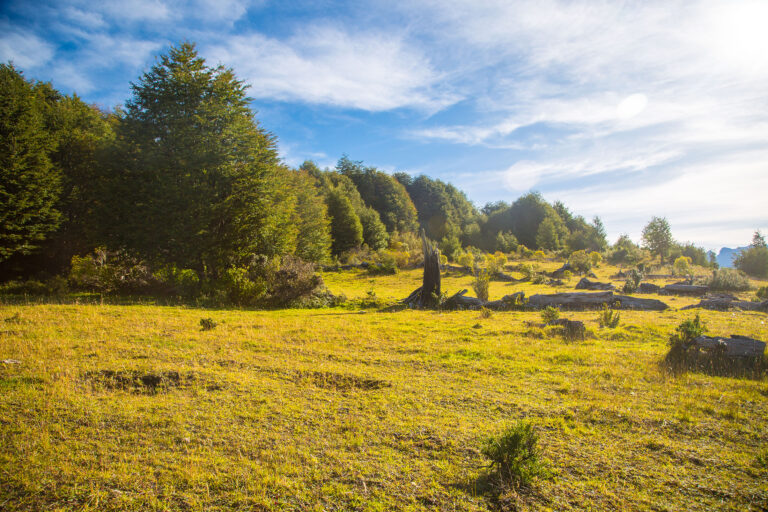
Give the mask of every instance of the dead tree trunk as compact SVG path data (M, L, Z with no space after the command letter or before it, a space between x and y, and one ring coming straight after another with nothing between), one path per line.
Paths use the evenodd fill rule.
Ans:
M423 283L421 288L420 307L438 307L441 293L440 254L436 245L427 239L423 229L421 235L422 239L424 262Z

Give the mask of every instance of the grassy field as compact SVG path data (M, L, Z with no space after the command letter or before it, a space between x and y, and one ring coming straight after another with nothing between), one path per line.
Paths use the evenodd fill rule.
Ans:
M663 313L624 312L618 329L599 329L596 312L568 313L564 316L586 322L587 340L568 343L551 328L544 328L537 312L498 312L485 319L478 312L384 311L354 308L266 311L218 310L146 305L0 304L0 359L20 361L0 364L0 510L496 510L766 510L768 501L768 381L694 374L670 375L661 365L671 331L694 312L677 310L695 299L662 297L673 309ZM521 417L534 421L551 475L500 502L486 482L487 464L480 451L483 440ZM419 270L378 277L351 271L323 275L329 289L359 300L372 292L385 301L404 297L420 284ZM758 312L700 312L711 333L748 335L768 341L768 316ZM519 290L553 292L552 286L492 283L491 299ZM449 293L470 287L468 276L444 277L443 288ZM218 326L201 331L200 319L212 318ZM597 273L603 280L616 270L606 267ZM573 289L575 278L559 290Z

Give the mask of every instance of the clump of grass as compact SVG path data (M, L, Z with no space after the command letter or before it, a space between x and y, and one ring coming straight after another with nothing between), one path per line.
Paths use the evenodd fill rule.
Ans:
M477 298L484 302L487 302L489 297L489 293L490 273L485 270L479 270L475 273L475 277L472 284L473 290L475 291Z
M725 291L744 291L749 290L752 288L749 280L746 275L736 269L723 268L713 272L712 276L707 284L712 290Z
M619 325L620 321L620 312L611 308L610 309L606 303L604 303L603 308L599 314L598 319L599 327L615 328Z
M764 300L768 300L768 286L763 286L758 289L756 293L756 297L759 299Z
M522 420L506 428L500 435L492 437L486 440L482 448L482 454L490 460L491 476L501 491L510 488L516 489L530 484L533 479L546 473L546 469L541 459L540 450L538 446L539 436L530 422Z
M559 319L560 315L560 311L556 308L551 306L546 306L541 312L541 318L545 325L550 325L555 323Z
M207 331L212 330L219 324L211 318L202 318L199 323L202 331Z
M492 317L492 311L489 309L485 307L481 307L480 312L480 317L484 319L487 319Z

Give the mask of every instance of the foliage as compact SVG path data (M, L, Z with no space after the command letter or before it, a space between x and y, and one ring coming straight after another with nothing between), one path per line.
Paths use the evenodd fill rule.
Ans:
M602 261L602 255L598 252L593 251L589 253L590 262L592 267L599 267L599 266Z
M215 277L231 265L242 266L253 253L271 256L293 252L296 239L296 227L291 222L296 200L286 182L288 176L281 172L274 137L258 126L250 109L245 86L229 68L207 66L191 43L184 43L165 54L132 86L133 94L118 125L116 146L111 159L111 207L103 213L110 216L116 243L126 246L151 261L162 261Z
M291 172L290 185L296 196L296 205L293 215L293 222L298 229L294 254L305 261L320 263L330 260L331 247L332 243L331 222L326 203L318 190L317 180L309 172L300 170L296 172Z
M200 321L200 326L202 331L207 331L212 330L219 324L211 318L202 318Z
M487 302L489 298L489 287L491 274L486 270L482 269L475 272L474 279L472 283L472 286L478 299L484 302Z
M350 201L340 189L334 189L328 192L326 197L330 219L332 239L331 249L333 254L337 256L344 252L359 246L363 240L363 227L358 216L354 210Z
M374 209L379 215L389 234L395 231L404 232L417 230L417 211L405 187L393 177L372 167L365 167L362 162L350 160L347 156L343 156L338 162L336 167L338 171L352 180L366 205Z
M560 310L557 308L551 306L547 306L542 310L540 314L543 321L545 325L551 325L555 323L559 319L560 315Z
M633 265L637 264L644 258L641 249L626 235L621 235L608 253L608 261L613 264L621 264L621 263Z
M565 270L562 275L562 279L567 282L573 277L573 273L569 270Z
M568 260L568 262L574 271L581 273L586 273L591 269L592 265L591 260L588 254L584 250L580 250L571 254Z
M720 268L722 269L715 270L707 283L710 289L718 291L745 291L752 288L750 281L741 271L728 268Z
M495 276L502 272L507 261L507 257L501 252L497 252L493 254L489 254L485 255L485 267L488 272L491 276Z
M441 254L445 255L448 259L452 261L456 261L461 254L461 245L460 241L458 237L454 235L450 235L442 238L439 244Z
M603 304L603 308L599 314L598 319L599 327L615 328L619 325L620 321L620 311L609 308L607 304Z
M435 240L442 240L448 237L464 238L467 243L467 238L476 222L478 214L475 208L463 193L450 184L435 180L423 175L413 178L403 173L396 173L394 177L404 185L418 213L418 221L420 226L429 238ZM453 259L455 254L441 249L443 252Z
M61 189L60 171L51 165L50 154L54 149L54 140L45 130L43 110L44 102L33 86L11 65L0 63L0 262L16 254L29 254L59 225L60 213L56 207Z
M373 208L367 207L363 207L358 213L362 227L363 240L366 245L373 250L378 250L387 247L389 238L385 226L379 218L379 214Z
M768 278L768 247L758 245L754 245L744 250L740 251L738 255L734 258L734 266L739 270L745 273L758 278Z
M681 256L674 260L673 266L673 270L676 275L688 276L693 272L691 267L692 263L691 258L685 256Z
M388 251L381 251L379 254L379 262L370 264L367 270L368 273L372 275L395 275L398 271L398 261L392 253Z
M671 232L670 226L666 218L660 217L653 217L651 221L643 228L642 235L643 245L650 250L652 254L658 256L662 262L669 252L674 243Z
M458 258L459 265L472 269L474 265L475 260L473 255L469 252L463 252Z
M670 347L686 346L692 343L694 339L703 335L706 331L706 326L702 321L699 314L697 313L694 318L690 318L686 319L677 326L674 334L670 336L669 343Z
M768 300L768 286L763 286L758 289L756 293L756 298L764 300Z
M533 479L546 473L541 457L538 445L539 437L531 423L523 420L508 427L499 435L486 440L481 450L482 454L491 461L491 467L496 484L503 488L510 487L514 489L530 484Z

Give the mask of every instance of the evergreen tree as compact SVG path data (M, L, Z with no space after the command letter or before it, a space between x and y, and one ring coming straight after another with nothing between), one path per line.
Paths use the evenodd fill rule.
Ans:
M337 256L346 251L360 246L363 241L363 227L349 199L341 189L335 188L330 190L326 197L331 224L332 242L332 253Z
M112 198L122 207L114 209L113 226L119 226L118 241L148 258L168 262L215 276L228 266L241 265L255 254L271 256L293 252L297 230L291 223L294 204L287 195L286 175L278 171L278 158L274 138L258 126L249 107L244 84L236 78L232 70L222 67L210 68L198 55L193 44L185 43L169 50L132 88L134 93L119 124L115 176Z
M317 262L325 262L330 258L331 238L331 225L324 199L319 193L317 187L317 180L309 172L301 170L292 174L291 190L295 193L297 201L293 222L297 225L298 230L295 255L306 261Z
M44 127L43 100L30 83L12 65L0 64L0 262L18 254L30 254L59 225L60 213L56 208L60 192L60 174L51 164L49 155L55 148L55 142Z

